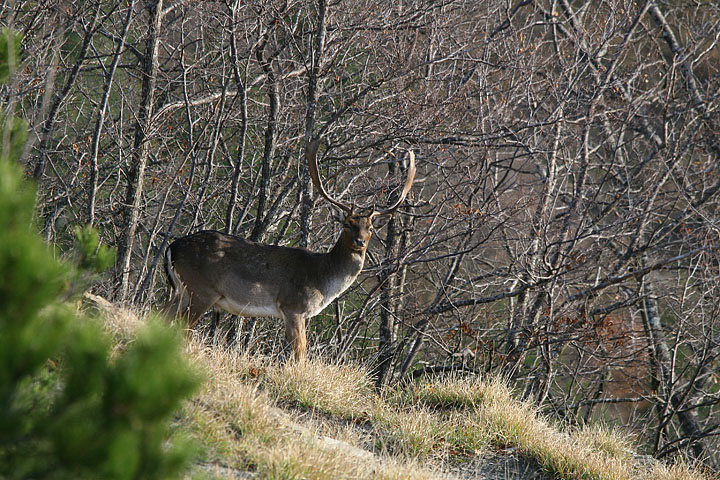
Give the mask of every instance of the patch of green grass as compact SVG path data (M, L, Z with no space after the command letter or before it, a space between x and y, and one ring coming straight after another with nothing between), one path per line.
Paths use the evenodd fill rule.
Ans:
M455 414L448 419L449 423L455 427L448 431L446 440L448 445L453 450L471 454L488 448L492 446L492 439L488 432L467 421L467 416L460 414Z
M418 407L407 410L401 410L393 408L378 409L374 416L374 423L381 433L378 439L383 450L388 450L394 454L412 458L425 458L439 450L447 435L447 426L436 412L422 407Z

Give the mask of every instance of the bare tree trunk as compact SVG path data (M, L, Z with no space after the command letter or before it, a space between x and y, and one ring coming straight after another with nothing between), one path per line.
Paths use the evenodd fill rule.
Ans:
M217 109L217 116L216 116L211 139L210 151L205 156L207 162L203 182L197 200L197 205L203 205L214 168L215 154L220 138L220 133L223 126L223 115L225 111L226 101L227 84L223 86L223 94ZM191 226L197 227L201 210L197 208Z
M56 117L59 109L71 90L86 59L88 49L91 43L100 14L102 3L98 3L96 10L90 25L86 29L82 44L77 58L69 74L63 87L53 99L43 126L40 141L38 158L33 173L34 179L39 182L43 175L47 161L49 144L52 138L53 131Z
M530 283L545 274L542 270L548 246L547 229L552 219L554 209L558 194L558 162L559 144L563 130L562 109L557 114L558 119L554 133L553 148L548 154L543 171L545 177L542 183L542 192L532 219L531 232L532 237L529 250L526 255L528 259L527 273L523 277L523 283ZM536 297L531 308L530 304L532 296L528 290L519 295L517 301L512 303L512 313L506 339L506 352L510 358L510 363L512 370L521 361L528 341L527 336L522 334L523 328L535 324L545 297L545 292L536 292ZM567 237L570 227L567 221L564 226L564 240ZM556 262L559 254L559 250L556 254Z
M95 221L95 213L96 199L98 184L98 160L100 141L101 137L113 82L115 78L115 74L120 58L122 52L125 47L125 42L132 19L135 6L135 0L131 0L127 8L127 13L123 27L121 38L119 42L110 67L106 74L106 79L104 87L103 96L99 110L98 116L93 134L91 155L90 162L90 183L88 199L88 207L87 222L91 227Z
M240 122L236 160L234 168L228 205L226 212L225 227L225 232L229 234L234 234L234 220L237 201L239 183L245 151L248 121L247 96L247 76L248 66L247 63L242 74L240 68L240 61L237 44L238 40L234 26L230 35L230 44L232 59L232 70L239 98ZM239 1L232 8L232 17L234 25L238 15Z
M318 12L318 18L314 46L310 59L311 64L308 70L308 79L306 107L305 140L310 141L314 137L315 123L315 114L317 106L318 96L317 87L320 64L323 58L326 30L327 0L318 0L317 8ZM305 162L301 161L301 168L299 169L301 197L300 220L300 244L303 248L308 246L310 238L312 215L314 205L312 188L308 168Z
M399 243L399 232L402 228L402 222L394 216L388 223L387 228L385 261L387 262L381 274L382 285L380 295L379 338L377 366L374 373L375 379L375 386L379 391L385 383L390 369L393 354L393 349L396 339L395 315L397 314L397 304L395 294L397 287L397 275L394 271L397 251Z
M653 382L658 386L659 395L665 400L664 405L658 405L659 413L659 424L655 435L654 452L658 453L665 429L670 422L673 416L677 416L682 433L689 441L690 449L697 460L705 461L713 459L703 439L702 429L699 424L696 409L687 409L682 400L682 396L676 392L676 380L673 366L674 362L672 353L666 341L657 299L652 284L644 279L642 289L644 296L642 303L642 317L647 336L650 353L649 358L652 363L651 370L654 374Z
M267 223L264 220L270 187L271 166L275 151L278 114L280 106L278 82L273 67L271 58L264 58L265 45L257 50L256 56L268 78L268 93L269 105L265 135L264 150L262 160L254 226L250 236L252 241L262 241Z
M147 5L148 19L148 29L142 75L142 90L134 138L133 149L130 168L128 174L123 217L123 227L121 236L118 242L118 261L116 267L116 275L119 279L117 295L120 300L125 300L129 288L132 252L140 211L140 206L143 190L144 174L149 154L149 138L158 69L158 51L162 18L163 0L158 0Z
M385 241L385 267L381 274L382 285L380 294L379 339L377 366L375 370L375 386L379 391L388 381L394 356L397 337L397 328L395 320L400 314L402 307L400 291L402 285L405 269L399 257L402 251L402 247L407 241L407 234L402 217L394 215L389 221L387 227L387 235ZM396 163L392 162L388 164L390 177L394 176L397 169ZM396 200L397 194L389 201L393 204Z

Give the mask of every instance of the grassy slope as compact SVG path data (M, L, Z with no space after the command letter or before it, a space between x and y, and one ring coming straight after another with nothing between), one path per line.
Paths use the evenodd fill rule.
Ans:
M191 360L208 375L202 391L186 404L177 421L182 429L201 440L206 452L189 478L220 478L335 479L528 478L528 470L539 478L640 479L702 479L711 478L683 466L668 466L655 462L640 463L624 433L600 428L563 432L539 415L533 405L517 400L502 381L495 379L465 378L435 379L378 397L374 394L366 372L355 366L329 365L318 360L299 365L282 366L272 360L229 353L190 338L186 349ZM108 329L120 345L132 339L133 331L143 320L96 297L88 297L88 303L103 312ZM488 468L503 462L513 457L506 469ZM521 465L527 473L512 473Z

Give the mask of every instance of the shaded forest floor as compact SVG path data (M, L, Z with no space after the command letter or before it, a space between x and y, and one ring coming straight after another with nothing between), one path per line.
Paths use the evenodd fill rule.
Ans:
M531 404L519 400L503 381L495 378L455 377L431 378L377 395L366 371L355 365L331 365L315 359L300 365L283 365L270 358L244 355L210 346L200 338L190 338L185 349L193 364L207 377L200 391L186 403L176 420L178 434L194 438L201 446L199 457L187 478L358 479L423 479L448 478L498 480L503 479L708 479L713 477L681 465L666 465L637 454L626 433L597 426L570 430L561 428L541 416ZM132 341L136 328L144 323L142 318L99 297L87 295L84 308L100 313L119 350Z

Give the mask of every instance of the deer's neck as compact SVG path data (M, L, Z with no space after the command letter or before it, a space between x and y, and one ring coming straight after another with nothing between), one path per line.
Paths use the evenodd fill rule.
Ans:
M359 250L350 248L349 243L342 233L339 239L327 255L329 261L331 265L335 266L339 275L348 275L352 276L352 281L359 274L363 267L365 256L365 249Z
M325 278L325 296L334 298L351 285L362 270L365 258L365 249L354 249L350 247L350 241L342 234L333 247L326 255L326 262L323 275Z
M309 316L313 316L321 311L336 298L351 286L359 274L363 267L365 256L365 250L355 250L348 248L342 236L329 252L323 255L323 261L319 263L318 279L319 281L317 285L321 293L322 297Z

